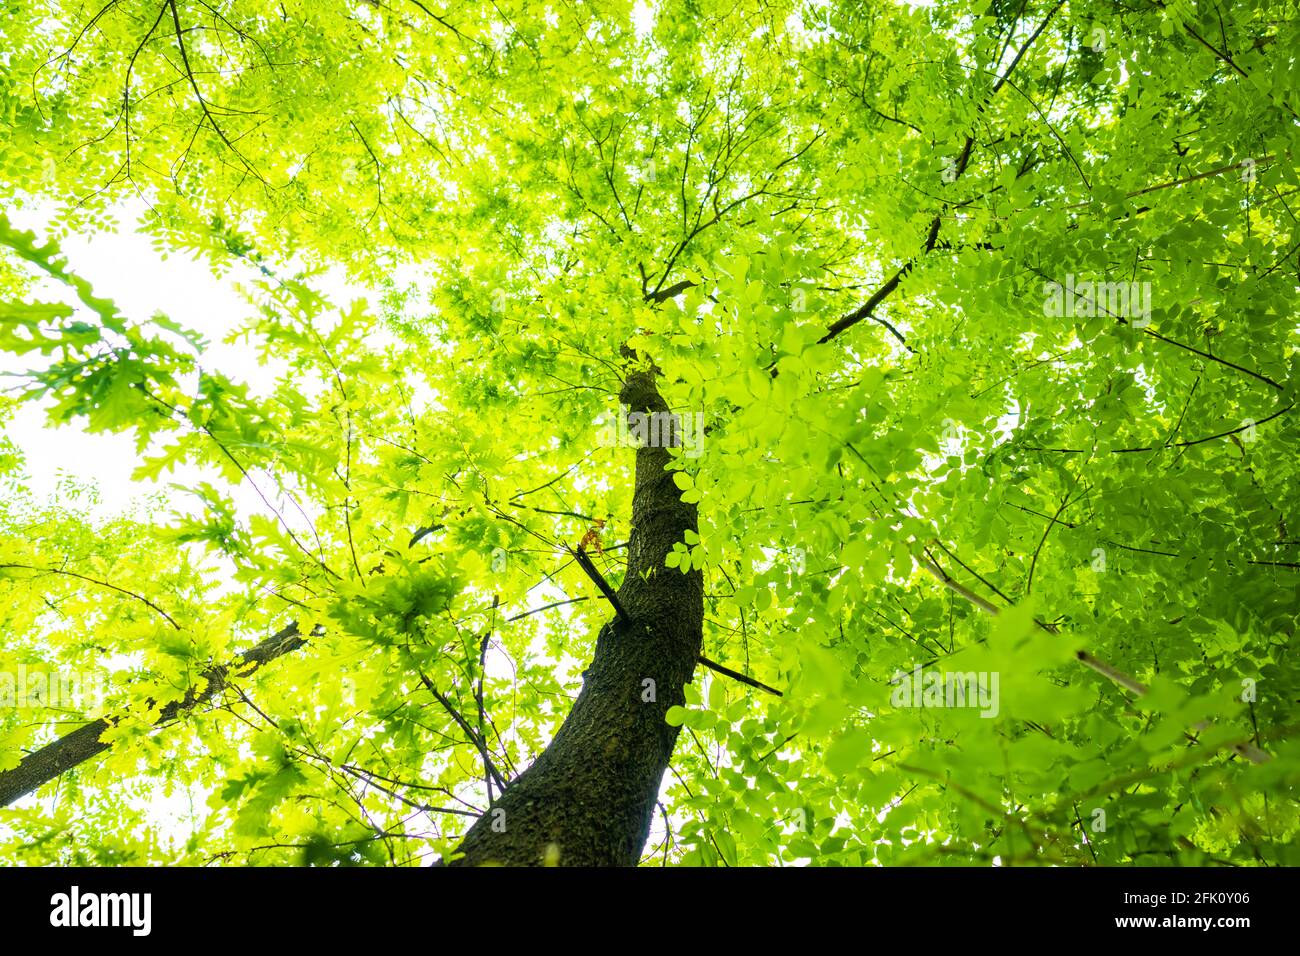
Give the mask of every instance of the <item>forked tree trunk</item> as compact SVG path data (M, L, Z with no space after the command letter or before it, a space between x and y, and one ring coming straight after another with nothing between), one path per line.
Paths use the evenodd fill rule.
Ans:
M630 620L614 619L602 627L580 694L550 745L468 831L450 865L538 865L548 861L569 866L636 865L647 840L661 782L680 730L664 720L668 707L684 703L683 685L690 680L702 647L703 581L698 569L685 574L664 566L665 557L688 530L697 531L697 506L681 502L681 493L664 467L671 459L665 447L642 447L636 451L635 482L627 574L616 596ZM619 396L629 412L666 413L667 408L655 385L653 371L630 373Z

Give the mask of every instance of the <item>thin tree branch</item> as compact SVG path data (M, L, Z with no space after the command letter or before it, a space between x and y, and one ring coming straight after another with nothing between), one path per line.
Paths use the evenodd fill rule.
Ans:
M715 662L700 654L698 659L701 664L714 671L748 685L779 697L784 696L782 692L770 686Z

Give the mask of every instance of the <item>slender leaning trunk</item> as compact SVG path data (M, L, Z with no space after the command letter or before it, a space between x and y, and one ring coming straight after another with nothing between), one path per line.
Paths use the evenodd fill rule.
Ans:
M635 485L627 572L617 597L628 619L616 618L602 627L579 696L550 745L467 832L451 865L538 865L548 860L570 866L636 865L647 840L659 790L679 731L664 720L668 707L684 703L683 685L690 680L702 646L703 582L698 569L685 573L664 567L664 557L688 530L697 531L697 506L684 503L666 467L671 458L664 447L642 447L636 452ZM653 371L630 373L619 396L627 412L668 413L656 386Z
M4 807L33 792L62 774L110 749L112 745L101 740L101 735L118 721L110 716L92 721L23 757L18 765L0 773L0 807ZM202 672L203 686L190 689L182 700L169 703L162 710L154 726L162 728L211 699L223 689L229 675L246 676L266 664L307 644L295 622L241 654L232 664L208 667Z

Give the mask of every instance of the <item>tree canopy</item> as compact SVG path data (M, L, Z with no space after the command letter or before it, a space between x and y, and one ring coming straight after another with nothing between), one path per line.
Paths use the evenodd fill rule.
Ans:
M1300 9L1285 0L718 2L337 0L11 0L0 14L0 348L29 371L8 378L0 416L36 402L51 422L134 437L145 503L116 517L32 492L18 445L0 448L0 699L0 857L30 863L426 864L433 861L741 865L1298 864L1300 464L1298 460ZM265 357L265 374L248 381L212 362L204 331L185 315L126 315L60 253L68 238L132 227L165 253L248 276L243 338ZM78 693L31 695L32 674L78 677ZM664 442L646 434L646 416L664 416ZM188 809L161 820L157 797Z

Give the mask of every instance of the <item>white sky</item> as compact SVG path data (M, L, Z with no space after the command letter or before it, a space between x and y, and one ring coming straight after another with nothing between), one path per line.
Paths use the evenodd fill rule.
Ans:
M143 320L159 311L210 340L202 362L238 381L254 382L267 380L264 372L259 375L256 351L251 346L223 342L251 312L235 284L253 280L254 272L246 267L231 270L224 279L215 278L207 266L185 256L173 254L164 261L150 243L131 227L137 210L123 208L116 215L125 226L117 232L69 237L60 244L72 271L91 282L97 295L112 299L126 317ZM39 500L53 495L61 474L96 484L103 498L99 508L104 515L119 514L134 498L163 489L176 475L164 475L160 482L133 483L130 476L140 461L130 434L90 434L80 423L51 427L44 416L47 403L21 405L2 432L24 452L31 490ZM8 210L14 226L35 231L39 240L47 237L47 209ZM16 372L39 366L45 357L33 352L25 356L0 355L0 372ZM75 303L70 291L51 281L39 286L38 295ZM7 378L2 386L10 390L15 380Z

